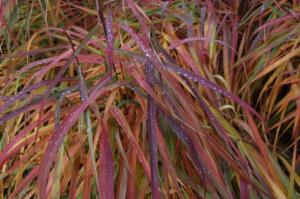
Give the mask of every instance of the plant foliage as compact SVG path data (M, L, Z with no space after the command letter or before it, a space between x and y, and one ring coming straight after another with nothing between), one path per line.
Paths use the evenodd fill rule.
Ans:
M126 0L122 1L66 0L7 0L0 3L0 198L122 198L213 198L243 199L254 198L300 198L300 158L299 154L300 108L300 5L298 0L190 1L145 1Z

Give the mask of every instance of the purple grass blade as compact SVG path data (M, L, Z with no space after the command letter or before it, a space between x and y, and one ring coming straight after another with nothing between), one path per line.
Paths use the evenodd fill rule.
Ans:
M113 23L112 16L112 12L109 8L109 13L108 18L109 19L105 20L101 6L99 10L99 15L103 26L106 38L107 44L108 63L108 71L110 75L112 75L112 71L113 69L116 70L114 66L113 49L114 40L113 33Z
M37 107L44 104L51 103L54 101L52 100L43 100L45 101L34 102L27 104L16 110L6 114L4 116L0 118L0 125L4 124L7 121L13 118L26 111L30 109L34 109L32 108Z
M104 31L106 38L107 46L108 62L108 71L110 75L112 75L112 71L113 69L116 71L114 64L113 53L113 46L114 42L113 31L113 27L112 12L110 8L109 11L108 18L106 21L103 12L103 2L100 2L100 6L96 0L96 3L99 19L101 21Z
M154 102L151 96L148 96L147 124L147 134L149 135L150 139L150 146L151 154L150 152L151 164L151 182L152 198L155 199L161 198L159 196L159 186L158 167L158 162L157 145L156 134L155 130L156 120L156 114Z
M10 99L12 97L10 96L0 96L0 100L2 101L6 101Z
M152 97L148 95L147 99L148 103L147 110L147 119L146 123L147 129L147 134L149 135L150 139L150 144L151 172L151 183L152 199L156 199L160 198L159 193L159 184L158 167L158 163L157 144L155 127L156 125L156 109L154 101ZM154 76L154 68L152 64L148 61L145 66L145 71L146 79L147 83L151 86L153 86Z
M114 67L113 50L114 39L113 35L112 22L112 12L113 11L109 10L109 15L107 20L106 21L106 28L107 28L106 32L107 48L108 58L109 72L112 73L112 69L117 70Z
M17 53L13 55L10 54L0 55L0 61L1 59L10 58L21 58L25 56L31 56L46 52L53 51L55 51L68 48L68 46L64 45L58 45L58 46L46 48L44 48L28 51L30 52L26 51L22 51Z
M231 65L234 65L236 55L235 54L238 42L238 31L239 21L238 16L234 16L232 23L232 35L231 42L232 40L231 47L232 45L231 52L231 58L230 56L231 61Z
M0 113L2 113L4 111L17 100L20 100L25 98L29 93L30 92L39 88L43 86L47 86L53 80L45 80L33 85L26 88L25 88L21 91L15 95L10 97L7 97L7 99L5 103L0 109Z

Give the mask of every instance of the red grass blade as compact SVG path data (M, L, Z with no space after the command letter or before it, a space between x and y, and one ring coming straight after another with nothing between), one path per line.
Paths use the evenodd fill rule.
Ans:
M111 148L109 142L108 132L106 124L102 121L102 132L100 135L100 155L99 162L100 160L99 167L99 177L98 175L100 194L100 198L111 199L115 198L114 197L114 160L112 154Z

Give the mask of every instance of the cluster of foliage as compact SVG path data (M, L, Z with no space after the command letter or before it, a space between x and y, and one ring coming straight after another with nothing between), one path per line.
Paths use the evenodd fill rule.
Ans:
M272 0L176 1L90 0L8 0L0 2L0 159L0 198L105 198L210 198L214 199L253 198L300 198L300 177L299 135L300 123L300 3L296 0Z

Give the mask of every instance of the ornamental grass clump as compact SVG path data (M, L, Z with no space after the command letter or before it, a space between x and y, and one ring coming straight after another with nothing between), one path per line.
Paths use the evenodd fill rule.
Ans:
M8 0L0 3L0 177L0 198L99 198L103 199L118 198L192 198L231 199L266 198L300 198L300 159L298 146L300 126L300 4L297 0L241 1L94 1Z

